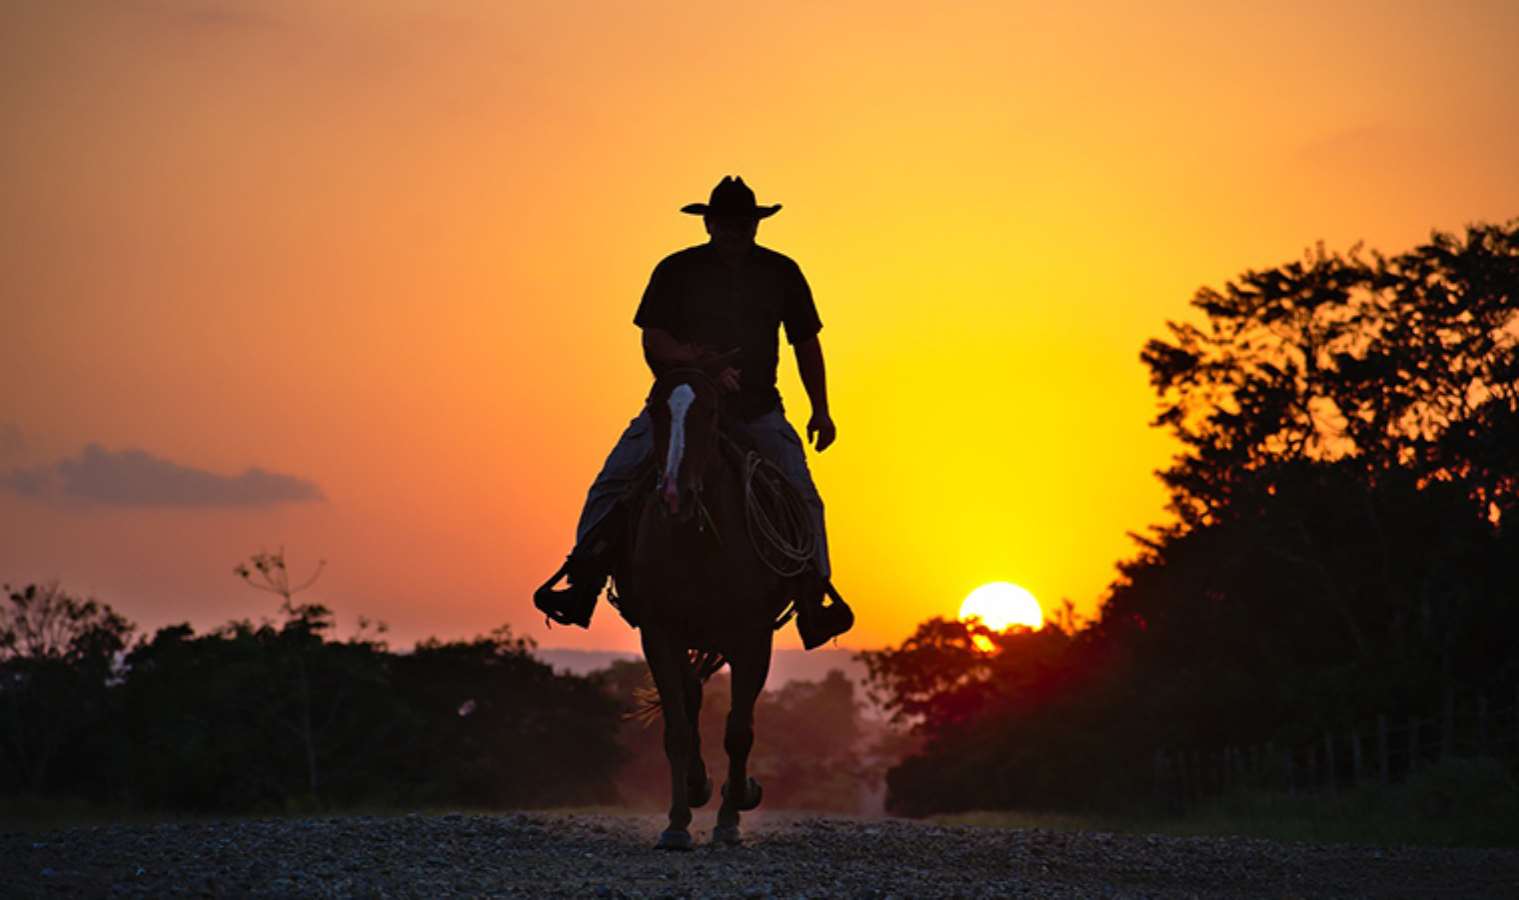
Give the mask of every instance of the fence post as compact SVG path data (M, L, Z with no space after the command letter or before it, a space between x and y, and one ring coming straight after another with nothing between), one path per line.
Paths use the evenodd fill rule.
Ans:
M1362 746L1361 737L1358 729L1353 729L1351 733L1352 765L1352 774L1351 785L1353 786L1360 782L1362 775Z
M1379 714L1377 718L1378 736L1378 747L1380 778L1381 783L1385 786L1390 780L1388 723L1386 714Z
M1408 756L1407 775L1411 775L1419 765L1419 722L1416 717L1410 716L1409 721Z
M1285 786L1289 795L1296 794L1296 789L1293 754L1291 748L1282 750L1282 755Z
M1477 752L1486 754L1488 747L1488 724L1487 719L1488 709L1485 695L1479 695L1477 699Z

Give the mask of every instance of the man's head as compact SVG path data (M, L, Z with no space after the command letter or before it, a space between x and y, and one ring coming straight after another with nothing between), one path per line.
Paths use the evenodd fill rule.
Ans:
M756 236L759 219L753 217L709 215L703 217L706 230L714 244L740 249L754 244Z
M754 192L739 177L727 176L713 189L708 204L689 204L682 208L682 212L703 216L706 229L715 243L728 246L742 247L754 244L758 221L779 211L781 205L761 206L756 203Z

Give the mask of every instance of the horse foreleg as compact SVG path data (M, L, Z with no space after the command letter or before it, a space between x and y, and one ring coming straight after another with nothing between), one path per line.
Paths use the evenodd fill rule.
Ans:
M693 667L687 665L683 671L682 684L686 716L690 729L690 755L686 776L688 805L692 808L699 808L705 805L711 797L713 785L707 774L702 753L700 719L703 697L703 686Z
M642 630L642 640L645 656L661 700L663 724L664 747L671 773L671 802L668 827L660 836L656 849L687 850L692 849L692 840L688 829L691 819L687 779L692 748L692 727L686 710L684 681L687 665L683 650L655 629L646 625Z
M762 646L753 648L752 652L729 658L732 690L732 703L726 725L724 745L729 761L728 777L722 791L722 801L713 835L714 842L738 844L741 839L739 824L741 812L753 809L759 805L762 796L759 783L747 775L747 763L754 739L753 719L755 705L767 679L770 660L770 634L766 631Z

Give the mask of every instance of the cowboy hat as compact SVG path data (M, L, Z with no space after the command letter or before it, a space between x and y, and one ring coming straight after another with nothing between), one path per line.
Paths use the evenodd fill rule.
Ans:
M681 208L681 212L695 215L749 217L760 219L768 217L781 209L781 205L761 206L756 204L754 192L743 181L741 177L726 176L712 191L708 203L692 203Z

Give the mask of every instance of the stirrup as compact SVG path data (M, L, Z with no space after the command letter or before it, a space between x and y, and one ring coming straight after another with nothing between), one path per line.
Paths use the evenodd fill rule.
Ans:
M797 627L805 650L814 649L849 631L854 623L854 614L830 581L825 583L815 599L809 597L803 602L798 603ZM824 595L833 602L824 605Z
M553 575L533 593L534 606L549 619L562 625L576 625L588 629L595 606L605 583L605 577L585 579L584 583L578 585L576 576L572 574L573 554ZM553 586L566 577L569 581L569 587L557 590Z

